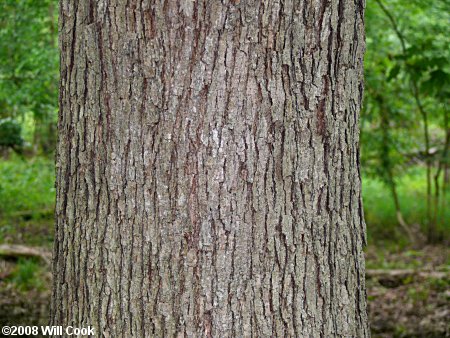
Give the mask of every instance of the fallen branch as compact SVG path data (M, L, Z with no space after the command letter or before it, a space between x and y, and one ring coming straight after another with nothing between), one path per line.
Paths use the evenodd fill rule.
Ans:
M50 264L51 260L51 253L45 249L21 245L5 244L0 244L0 256L7 257L15 258L22 257L36 257L40 259L46 263L46 264Z
M375 279L382 285L389 288L394 288L398 286L403 285L405 280L410 279L414 279L418 278L423 279L446 279L450 278L450 273L442 271L417 270L411 269L374 269L366 270L366 279Z
M45 208L47 209L35 210L24 210L11 213L10 216L16 218L30 218L34 216L47 217L47 216L52 217L54 213L54 208Z
M450 276L450 274L446 272L440 271L419 270L409 269L370 269L366 271L366 278L371 278L390 277L403 279L409 277L414 277L431 278L442 279Z

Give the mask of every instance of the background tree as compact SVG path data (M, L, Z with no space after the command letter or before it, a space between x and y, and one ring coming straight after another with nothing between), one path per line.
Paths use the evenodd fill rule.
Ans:
M77 2L62 0L60 18L61 65L59 137L57 161L57 192L52 319L54 324L95 325L99 333L108 336L206 337L275 336L311 336L368 337L362 246L365 241L359 170L359 111L362 98L363 2L257 1L168 1L157 3L146 1L95 1Z

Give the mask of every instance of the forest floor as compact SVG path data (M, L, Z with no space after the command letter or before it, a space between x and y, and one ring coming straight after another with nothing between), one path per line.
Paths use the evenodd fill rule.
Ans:
M450 248L443 246L425 246L413 249L378 243L369 246L366 251L367 289L372 337L450 337ZM49 262L38 257L28 258L0 257L0 326L9 325L45 325L49 314L49 306L51 282L51 270ZM38 248L50 253L53 234L52 226L49 226L49 219L31 219L21 222L19 226L9 228L2 223L0 238L0 244L21 244Z
M375 246L369 246L366 251L367 276L366 280L372 337L437 337L450 337L450 267L449 260L450 248L442 246L425 246L419 249L406 249L390 252L384 249L382 245Z

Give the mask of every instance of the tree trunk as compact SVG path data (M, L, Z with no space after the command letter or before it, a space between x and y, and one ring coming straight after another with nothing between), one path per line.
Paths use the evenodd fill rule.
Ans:
M302 1L211 1L189 0L172 1L120 0L61 1L60 19L61 79L57 181L56 229L52 318L53 325L94 325L99 335L118 337L368 337L363 250L365 234L360 188L358 119L362 95L363 22L364 0Z

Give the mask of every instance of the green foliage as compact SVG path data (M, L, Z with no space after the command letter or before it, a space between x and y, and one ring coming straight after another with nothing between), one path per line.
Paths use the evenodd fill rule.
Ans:
M10 161L0 160L0 215L6 216L23 211L29 211L33 213L39 213L41 210L53 208L55 199L54 178L54 165L53 160L38 157L25 161L14 156Z
M35 130L36 142L42 143L47 137L49 126L55 123L57 108L58 74L57 23L57 0L1 0L0 5L0 118L10 117L15 119L24 121L27 115L31 115L36 125ZM49 131L54 134L55 130Z
M429 297L429 293L430 293L429 289L421 287L420 288L414 287L410 287L407 292L410 299L413 300L414 303L425 302Z
M427 281L428 286L433 289L441 292L445 292L445 291L450 289L450 279L448 278L429 278ZM450 298L450 294L448 297Z
M443 183L442 177L448 162L449 113L448 108L450 93L450 51L448 40L450 33L450 5L449 1L395 0L371 0L367 2L366 21L367 50L365 60L365 97L362 115L361 148L362 170L365 175L384 184L388 189L376 188L388 202L387 195L391 195L390 205L369 213L367 224L378 223L391 217L390 223L396 223L395 210L403 212L409 223L418 223L429 233L445 226L444 210L435 207L447 203L442 198L449 189L449 184L434 184L434 174L439 176L436 182ZM406 186L405 179L419 170L423 176L414 179L414 184L421 182L425 184L424 193L417 194L415 187L407 187L406 192L400 192L397 186ZM368 201L375 202L370 196L366 196L366 206ZM394 195L398 195L397 202Z
M388 188L379 178L368 176L364 176L362 181L363 189L363 196L365 216L367 227L369 242L388 239L393 241L400 245L407 246L407 241L402 230L398 225L395 214L395 206ZM406 221L410 224L424 227L427 215L426 204L426 183L424 179L424 168L413 168L406 174L400 175L397 181L399 198L402 204L402 210ZM446 235L447 240L450 233L450 208L442 208L440 217L443 221L438 224L438 230ZM450 206L450 196L447 194L446 204Z
M21 243L33 246L50 246L53 239L53 213L55 197L54 180L54 165L53 161L45 157L36 157L30 160L21 159L16 156L12 156L9 160L0 160L0 243L4 242L13 243Z
M367 49L365 59L365 79L366 85L365 106L362 117L362 157L364 172L383 178L385 169L381 161L387 154L391 159L390 164L395 173L402 172L414 156L424 152L421 117L412 90L411 80L415 80L425 110L429 113L431 120L431 134L437 136L431 139L432 145L441 149L443 144L443 119L450 92L450 49L448 45L448 36L450 36L450 7L446 1L435 1L431 2L396 0L390 1L368 0L366 13ZM390 135L387 139L382 136L385 129L381 128L381 119L384 115ZM389 17L382 9L379 2L385 7L393 18L399 34L397 34ZM383 146L388 146L388 153L382 151Z
M43 270L40 264L36 260L32 259L23 259L19 259L14 271L9 280L14 283L19 290L26 291L34 289L41 290L45 289L45 285L43 283L43 277L42 279Z
M22 126L15 120L8 118L4 119L0 119L0 147L20 147L23 145L24 141L21 135Z
M41 247L47 247L50 251L54 238L54 229L53 210L49 210L42 214L38 214L38 211L34 211L34 213L29 220L27 214L26 217L19 217L13 213L12 215L8 215L0 218L0 243L20 243L25 245Z

